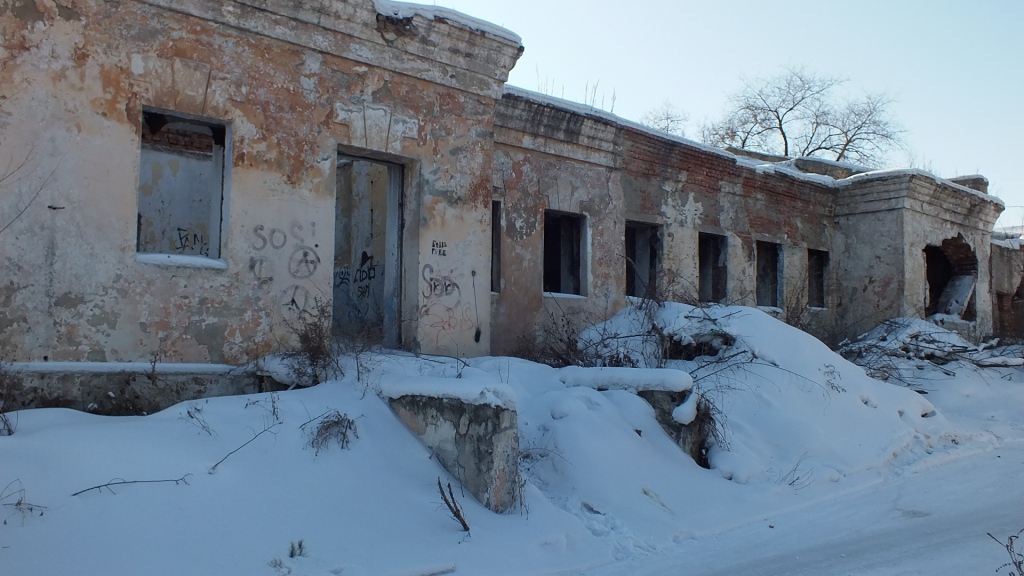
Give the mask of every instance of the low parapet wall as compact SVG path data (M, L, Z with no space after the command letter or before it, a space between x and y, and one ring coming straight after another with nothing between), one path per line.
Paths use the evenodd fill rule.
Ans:
M254 366L238 367L216 364L141 363L42 362L5 364L0 390L3 411L50 407L63 407L107 415L139 415L153 413L183 401L207 397L254 393L274 388L274 381L257 373Z

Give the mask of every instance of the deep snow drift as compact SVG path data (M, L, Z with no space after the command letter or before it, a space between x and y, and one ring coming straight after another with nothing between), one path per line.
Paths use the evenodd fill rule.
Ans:
M662 366L684 371L641 370L603 382L580 380L587 371L561 370L514 358L477 358L466 362L385 352L345 359L347 376L309 389L187 402L146 417L103 417L55 408L12 413L16 435L0 437L0 571L6 574L268 574L552 574L615 573L617 561L632 567L670 557L681 548L717 543L770 515L796 509L813 526L814 510L838 498L1023 439L1024 374L1010 362L986 368L956 358L940 366L912 354L892 357L906 386L877 381L811 337L750 308L670 305L652 309L631 308L585 334L583 345L598 354L626 356L644 367ZM377 395L418 388L451 397L469 396L518 408L525 504L515 513L495 516L464 494ZM710 469L700 468L664 434L650 406L630 390L648 385L706 395L722 414L722 441L709 447ZM334 410L352 417L356 427L347 450L336 444L317 452L307 446L320 417ZM454 484L472 531L466 535L449 515L437 491L437 478ZM663 344L648 336L655 325L678 359L661 361ZM113 481L163 481L123 484L71 494ZM997 545L992 545L992 570L1002 562ZM303 555L288 556L301 539ZM788 534L788 538L810 538L809 531Z

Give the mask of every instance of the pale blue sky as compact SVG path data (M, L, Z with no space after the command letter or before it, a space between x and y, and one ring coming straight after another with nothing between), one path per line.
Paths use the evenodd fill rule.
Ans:
M771 2L664 0L438 0L434 3L504 26L522 37L526 51L511 74L509 83L532 90L542 88L556 96L583 102L586 86L598 83L597 96L607 110L615 93L614 114L634 120L667 99L691 115L687 135L695 138L702 120L720 115L728 95L740 87L742 79L773 75L786 66L803 67L811 72L848 78L846 89L853 93L884 92L894 97L893 112L907 130L908 154L894 154L892 167L914 164L946 177L978 173L990 178L990 190L1008 205L999 225L1024 225L1024 0L869 0L849 1L775 0Z

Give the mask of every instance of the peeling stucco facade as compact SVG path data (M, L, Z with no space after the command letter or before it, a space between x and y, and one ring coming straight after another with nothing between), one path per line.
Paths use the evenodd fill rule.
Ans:
M493 319L509 329L494 333L493 354L514 353L526 340L543 338L558 330L558 319L567 313L588 320L602 318L625 305L626 251L623 241L627 221L656 225L660 235L658 294L685 301L701 301L700 236L719 238L723 244L724 286L713 301L763 307L769 312L831 342L858 335L887 318L898 316L925 317L929 294L925 249L960 237L975 254L974 319L949 325L976 340L992 332L988 263L992 227L1002 208L1000 201L965 186L918 171L858 172L851 168L811 159L788 161L728 153L656 134L603 113L580 110L579 106L513 89L499 103L495 123L494 194L502 204L502 285L493 298ZM544 292L538 269L544 259L542 220L545 209L582 214L586 222L584 281L581 295ZM766 306L759 294L758 250L776 250L777 286L772 286L774 301ZM817 256L821 287L809 287L810 263ZM822 253L828 264L821 270Z
M915 171L867 172L817 161L753 158L654 133L619 118L503 85L523 48L515 35L440 11L380 14L373 1L199 0L0 0L0 165L16 168L0 186L0 350L6 359L21 361L149 361L241 364L282 348L295 323L321 307L383 323L386 343L419 352L464 356L513 353L543 337L552 318L602 319L617 311L652 278L658 293L686 301L707 300L763 307L829 341L853 336L889 316L923 316L941 291L927 265L946 257L943 281L969 275L970 316L955 327L977 339L993 332L990 231L1003 206L972 181L956 183ZM167 189L181 189L197 198L179 206ZM545 221L563 235L561 243L545 240ZM714 253L714 266L698 255Z
M488 238L493 111L508 73L522 49L517 41L442 18L381 16L370 0L352 2L100 0L6 0L0 4L0 104L0 166L24 164L4 189L3 223L40 192L29 208L3 232L0 342L6 358L19 360L138 361L158 354L163 361L242 363L271 351L288 338L288 325L332 294L337 160L341 152L403 166L397 252L404 272L394 293L399 295L396 344L429 352L479 356L489 350ZM183 224L169 234L172 244L142 255L143 186L155 176L140 169L140 141L146 114L202 123L225 130L221 228L216 235ZM435 297L429 284L443 277L458 288ZM216 241L215 255L192 248Z

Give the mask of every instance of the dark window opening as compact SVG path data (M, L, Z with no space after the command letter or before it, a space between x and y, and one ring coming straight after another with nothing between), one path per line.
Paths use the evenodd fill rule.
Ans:
M779 307L781 299L782 279L782 267L781 246L775 243L758 241L756 245L756 298L758 306Z
M501 291L500 285L501 281L501 239L502 235L501 218L501 201L495 199L492 203L491 234L491 269L490 278L491 292L497 293Z
M976 319L976 293L978 260L974 251L962 236L955 237L943 240L940 246L930 245L925 247L924 252L928 290L928 297L925 309L926 316L941 314L956 316L971 322Z
M725 236L707 233L699 233L698 260L699 267L698 271L699 297L700 302L712 302L719 303L726 299L727 277L727 244Z
M825 308L827 305L826 282L829 259L829 253L824 251L808 249L808 283L807 287L808 299L808 307Z
M225 162L226 126L212 121L190 119L156 111L144 111L141 124L137 227L137 253L178 254L216 258L220 257Z
M543 291L549 292L581 295L582 243L583 219L582 215L549 211L545 211L544 222Z
M657 279L659 266L660 240L659 226L634 222L627 222L625 230L626 278L626 296L653 298L657 287Z

